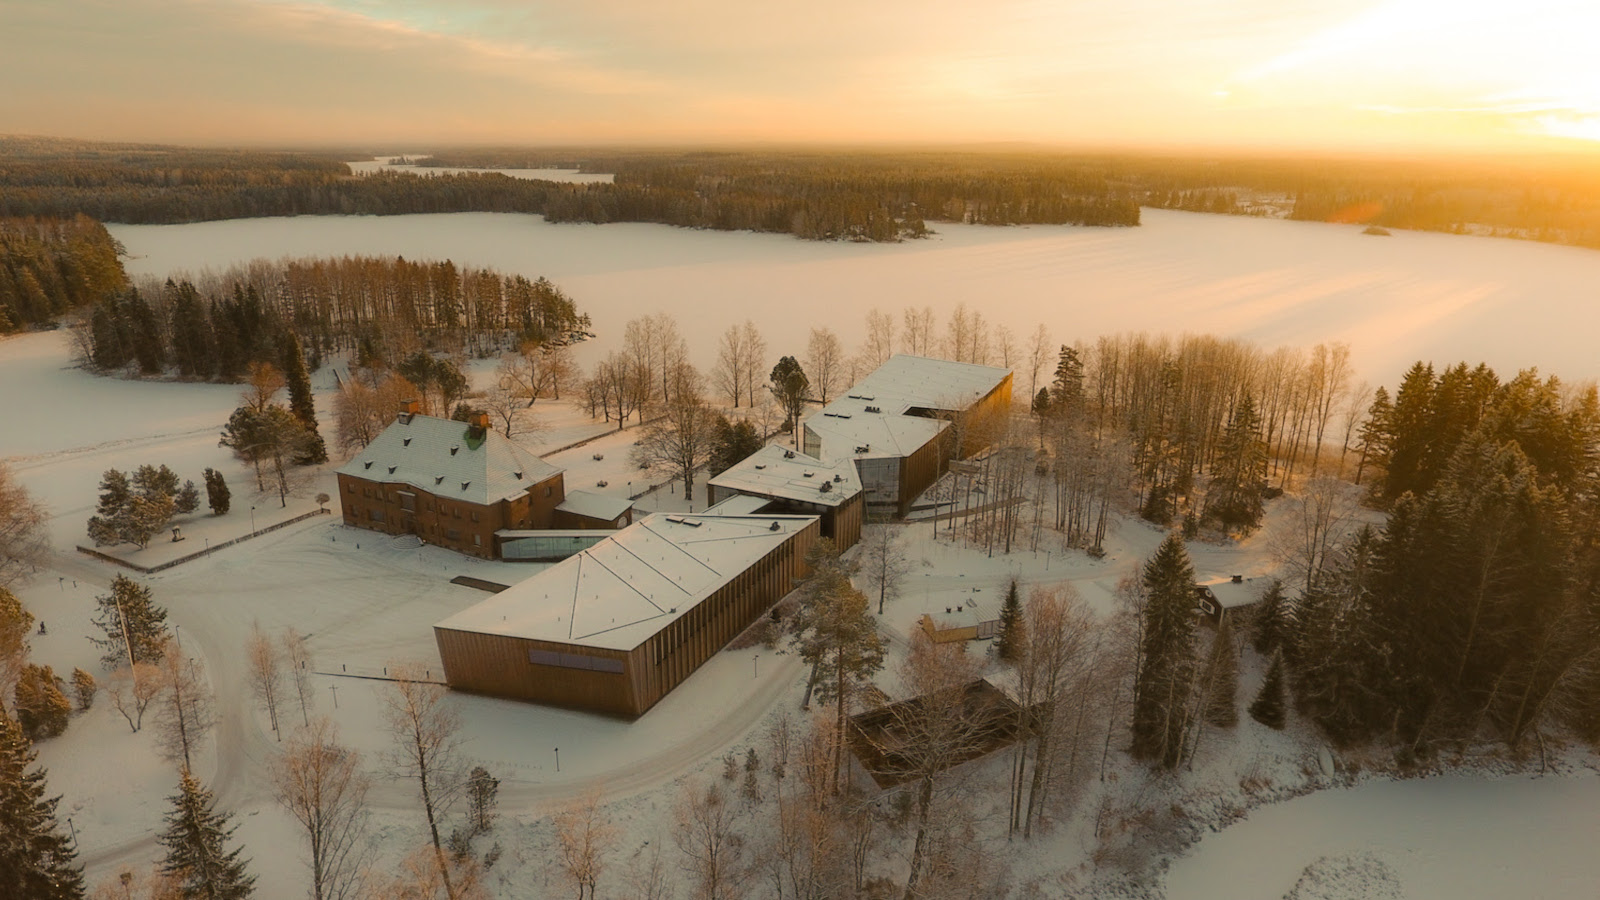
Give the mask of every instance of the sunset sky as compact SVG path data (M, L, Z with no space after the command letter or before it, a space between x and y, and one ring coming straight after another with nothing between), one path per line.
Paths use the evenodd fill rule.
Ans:
M1492 151L1600 147L1600 1L1576 0L820 0L781 4L747 0L0 0L0 133L188 143L306 143L859 142L1033 142L1093 147L1132 146Z

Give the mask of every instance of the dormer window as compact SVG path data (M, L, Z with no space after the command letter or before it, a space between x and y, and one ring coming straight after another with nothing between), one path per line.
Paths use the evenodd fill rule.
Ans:
M392 475L396 472L398 466L392 465L388 467L388 473Z
M373 464L373 461L369 460L364 462L364 469L369 470Z
M515 471L513 474L515 479L520 481L523 477L523 472L519 471Z
M459 449L460 449L459 445L453 445L450 449L450 453L452 456L456 455Z
M461 484L461 490L465 491L468 489L471 483L470 481L462 481Z
M442 484L444 476L435 476L435 486Z
M403 446L408 447L412 439L409 437L403 437Z

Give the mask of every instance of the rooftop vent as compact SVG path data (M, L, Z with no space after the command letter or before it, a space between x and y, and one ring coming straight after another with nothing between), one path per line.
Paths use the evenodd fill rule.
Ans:
M758 470L764 470L767 466L764 464L757 464L753 467Z
M521 480L523 477L523 471L516 471L512 473L516 480Z
M412 439L409 437L403 437L403 447L408 447Z
M823 415L830 417L841 419L847 419L852 418L850 414L826 412Z
M388 467L388 473L392 475L396 472L398 466L392 465Z
M444 476L435 476L435 484L438 485L442 483Z
M832 482L828 482L824 481L819 487L819 492L826 493L831 491L833 486Z
M461 484L461 490L465 491L468 489L471 483L470 481L462 481Z
M873 414L877 414L881 413L881 408L876 406L865 406L865 412Z
M803 477L810 478L814 477L815 472L809 471L805 471L807 472L803 472Z
M373 464L373 460L364 461L364 469L369 470Z
M773 521L770 526L768 530L775 532L781 530L781 524L777 521Z
M795 458L795 453L791 450L784 450L784 459L791 459Z
M456 455L459 449L460 449L459 445L453 445L450 449L450 453L452 456Z
M862 445L856 446L854 452L857 453L865 453L870 452L870 444Z
M837 474L832 478L833 482L838 483L842 483L842 477Z

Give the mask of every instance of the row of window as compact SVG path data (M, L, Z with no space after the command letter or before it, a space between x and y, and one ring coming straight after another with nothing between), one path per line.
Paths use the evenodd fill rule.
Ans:
M624 670L624 663L621 659L596 657L580 654L565 653L537 650L529 650L529 663L558 667L614 673L621 674Z
M388 496L382 488L376 488L365 484L360 491L362 497L393 503L397 498L402 510L416 512L416 494L403 491L397 492L398 497ZM450 505L438 500L437 505L439 515L447 515L458 519L462 518L462 505ZM481 523L481 510L468 505L471 523ZM425 511L431 512L435 511L435 500L431 497L426 500ZM350 481L347 485L347 493L356 494L356 484Z

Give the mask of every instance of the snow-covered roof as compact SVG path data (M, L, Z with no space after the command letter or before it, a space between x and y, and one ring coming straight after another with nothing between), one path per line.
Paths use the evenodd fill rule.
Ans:
M1010 369L900 354L896 354L834 401L806 419L804 424L820 438L824 458L910 455L930 441L949 425L946 421L907 414L914 409L957 411L966 409L996 388L1011 374Z
M953 411L964 409L993 390L1011 374L1011 369L901 354L896 354L854 386L842 400L858 399L880 408L887 414L902 414L911 407Z
M861 492L862 486L858 470L847 456L836 456L825 462L814 457L775 445L768 445L711 479L709 483L716 487L764 497L801 501L835 508Z
M1209 590L1222 609L1230 609L1251 605L1260 602L1267 585L1266 579L1247 579L1240 583L1233 583L1230 576L1204 582L1198 585Z
M656 513L494 596L435 625L439 628L556 642L623 651L630 651L684 614L817 519L811 516L726 517Z
M775 502L772 498L742 494L735 494L704 510L706 515L737 516L759 515L759 511Z
M579 490L566 492L563 503L555 507L557 511L570 513L592 519L604 521L615 521L632 508L632 502L624 497L617 497Z
M518 497L532 486L563 471L488 428L481 439L470 438L468 423L420 415L401 416L337 472L375 482L409 484L433 495L483 505Z

